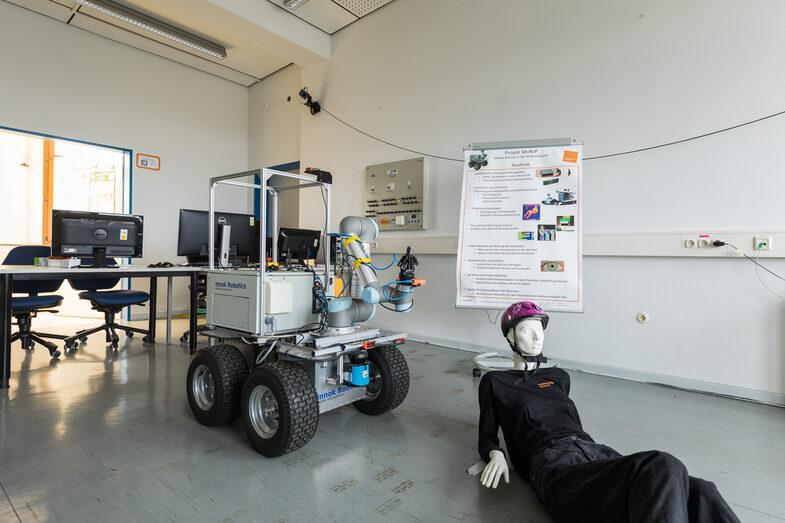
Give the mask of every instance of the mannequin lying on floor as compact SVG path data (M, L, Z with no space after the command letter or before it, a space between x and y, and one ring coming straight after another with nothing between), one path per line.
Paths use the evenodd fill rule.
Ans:
M509 470L503 449L499 446L498 429L502 428L511 462L524 478L529 481L538 498L552 517L559 522L613 521L694 522L739 522L712 482L689 476L684 465L670 454L658 451L647 451L623 456L611 448L597 443L584 431L575 405L569 397L569 374L560 368L539 368L544 359L541 355L548 315L532 302L518 302L507 309L502 318L502 331L514 351L514 370L489 372L482 378L479 389L480 416L478 450L486 464L479 479L485 487L496 488L502 477L509 483Z

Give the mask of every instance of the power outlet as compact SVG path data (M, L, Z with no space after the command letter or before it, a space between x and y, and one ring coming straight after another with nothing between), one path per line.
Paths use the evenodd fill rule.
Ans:
M697 240L694 238L688 238L683 240L684 246L686 248L696 248L697 246Z
M712 247L712 241L710 237L708 236L700 236L697 241L697 246L700 248L708 248Z
M753 239L753 250L767 250L767 251L772 249L772 236L762 235L764 236L755 236Z

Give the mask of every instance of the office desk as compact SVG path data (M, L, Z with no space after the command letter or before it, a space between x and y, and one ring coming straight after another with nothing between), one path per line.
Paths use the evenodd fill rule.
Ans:
M86 268L70 268L0 265L0 349L3 353L0 357L0 389L9 388L11 353L12 292L14 280L28 280L57 278L78 279L101 277L135 278L146 277L150 278L150 294L148 323L149 337L151 343L155 342L155 330L157 287L157 277L168 277L167 316L167 343L171 339L171 298L172 290L171 277L190 277L190 298L189 347L192 355L195 351L196 344L197 294L197 274L201 269L194 267L169 267L165 268L125 267L100 269Z

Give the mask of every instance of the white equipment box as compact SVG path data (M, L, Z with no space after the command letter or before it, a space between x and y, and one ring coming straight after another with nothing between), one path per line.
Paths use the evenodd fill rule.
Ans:
M259 271L251 270L214 270L207 273L207 323L212 326L228 328L245 332L255 336L265 336L298 331L302 326L318 324L320 315L312 312L314 274L307 271L278 271L265 273L265 301L263 311L259 306L258 285Z

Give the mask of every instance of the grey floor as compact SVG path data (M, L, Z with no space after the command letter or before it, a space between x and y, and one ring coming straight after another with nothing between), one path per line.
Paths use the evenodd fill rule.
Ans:
M395 412L370 418L347 406L323 415L315 438L304 448L277 459L267 459L251 450L238 423L215 429L199 425L190 414L185 395L185 375L189 355L181 344L146 346L138 338L122 339L119 352L107 352L100 336L95 336L75 354L50 365L47 352L40 348L26 355L14 344L11 389L0 393L0 521L267 521L272 522L385 520L400 521L549 521L527 484L513 474L511 483L490 491L464 472L476 460L477 380L471 376L471 353L411 342L402 346L413 377L408 398ZM655 448L669 451L684 461L692 474L714 481L742 521L785 521L785 410L766 406L572 372L572 393L589 434L625 453ZM176 333L186 328L180 321Z

